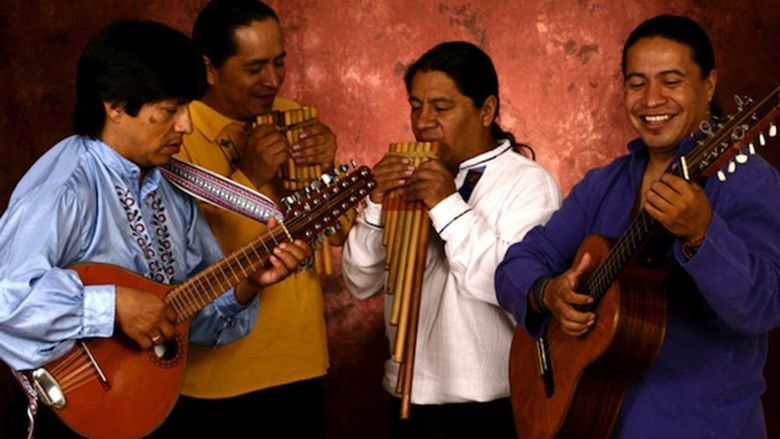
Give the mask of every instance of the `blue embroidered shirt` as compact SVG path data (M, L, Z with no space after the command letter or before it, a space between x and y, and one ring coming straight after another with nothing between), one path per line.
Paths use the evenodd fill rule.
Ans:
M139 188L140 168L100 141L85 136L71 136L57 144L37 161L18 184L0 221L0 358L14 369L20 370L38 367L61 356L70 349L76 339L88 337L110 337L115 329L115 287L111 285L84 286L75 272L66 268L80 262L98 262L116 265L160 281L181 282L200 270L221 259L223 255L208 226L201 217L194 201L171 186L155 167L147 171ZM253 327L258 305L256 298L246 307L237 302L232 289L196 314L192 322L189 341L197 344L216 345L231 341L245 334Z

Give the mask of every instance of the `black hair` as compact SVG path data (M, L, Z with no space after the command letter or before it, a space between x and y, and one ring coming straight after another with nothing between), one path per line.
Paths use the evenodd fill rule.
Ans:
M135 117L144 105L170 99L185 103L200 97L206 89L205 65L187 36L163 24L150 21L119 21L106 26L92 39L83 52L79 60L76 81L76 100L73 116L73 126L76 133L99 138L105 123L104 102L123 104L125 113Z
M690 48L692 61L700 67L702 78L706 78L715 68L715 58L712 43L706 31L695 21L687 17L664 14L649 19L643 22L631 32L624 45L621 60L622 71L625 77L628 50L641 39L659 37L674 41ZM715 116L719 116L723 113L714 98L711 103L711 113Z
M452 79L460 93L471 99L476 108L481 108L488 97L492 95L496 97L496 111L491 126L491 133L495 139L508 139L517 152L522 153L529 152L531 159L535 158L534 152L530 145L518 143L512 133L505 131L498 125L497 120L499 115L500 101L498 91L498 77L494 66L489 56L482 50L472 43L461 41L452 41L439 44L425 53L407 69L404 77L407 93L411 91L411 86L414 76L420 71L439 71L445 73Z
M277 14L271 7L257 0L213 0L203 8L196 19L192 35L194 44L201 54L207 56L212 64L217 68L221 67L227 59L234 55L238 49L234 36L235 30L240 27L248 26L254 21L262 21L268 19L279 21Z

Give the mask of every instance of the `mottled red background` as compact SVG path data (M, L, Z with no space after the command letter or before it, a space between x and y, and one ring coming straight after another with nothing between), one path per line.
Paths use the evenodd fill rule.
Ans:
M320 108L323 120L339 135L339 158L374 164L392 141L411 139L402 76L405 66L427 49L444 40L463 39L475 42L491 54L500 76L503 126L534 146L540 162L556 176L565 192L591 167L602 165L621 153L632 133L623 113L619 63L622 44L629 31L645 18L664 12L688 15L700 21L714 39L720 80L719 97L727 109L733 108L731 94L757 95L780 81L780 62L776 57L780 43L780 6L776 0L671 0L663 2L606 0L516 1L312 0L269 1L279 14L287 37L288 73L283 95ZM187 33L204 0L140 0L66 1L2 0L0 7L0 91L0 209L4 208L15 183L38 156L69 132L76 60L84 45L105 23L118 18L143 18L163 21ZM331 364L327 387L329 437L383 437L386 396L379 384L387 348L382 325L382 297L360 302L350 297L337 274L325 281ZM780 388L780 361L769 366L770 392L766 407L772 437L780 437ZM0 423L10 422L5 398L0 398ZM6 377L0 380L0 396L14 390ZM778 147L764 154L780 165Z

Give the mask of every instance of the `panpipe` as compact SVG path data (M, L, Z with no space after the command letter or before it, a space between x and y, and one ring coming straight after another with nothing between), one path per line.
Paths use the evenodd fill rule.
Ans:
M383 244L386 249L385 268L388 272L386 293L392 296L392 306L390 318L390 324L397 327L393 350L393 360L400 365L395 392L401 395L401 419L409 418L417 330L422 283L424 274L431 223L423 201L406 202L400 196L401 189L396 189L387 194L383 201L382 216L382 223L384 227ZM428 159L438 158L439 149L437 143L426 142L391 143L389 153L410 159L415 168Z
M285 134L290 145L297 143L305 127L311 125L317 121L318 111L316 107L302 107L297 109L285 110L275 110L258 116L257 120L258 124L272 125ZM291 157L287 162L281 165L278 174L282 180L285 189L293 191L307 187L321 176L323 172L321 165L297 165ZM330 246L327 239L316 240L314 257L316 272L320 274L332 275L332 262L330 252Z

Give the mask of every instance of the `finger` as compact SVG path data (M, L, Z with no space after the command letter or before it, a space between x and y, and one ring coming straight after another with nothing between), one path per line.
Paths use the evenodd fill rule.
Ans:
M153 344L150 338L144 335L145 336L132 337L135 342L143 349L150 349L153 345Z
M584 329L576 330L567 328L562 324L561 323L562 331L566 334L574 337L578 337L583 335L589 331L590 327L585 327Z
M287 271L294 270L298 265L304 258L302 251L293 250L294 246L287 246L283 243L281 246L274 248L273 252L278 261L282 263Z
M175 328L171 323L167 321L163 321L159 329L160 333L160 337L165 340L169 340L173 338L175 334ZM153 339L153 343L158 343L163 340L156 341Z
M660 181L671 188L679 193L681 193L690 187L693 182L690 182L682 178L669 173L664 173L661 177Z
M565 321L561 321L561 326L564 331L569 334L577 336L582 334L586 332L591 326L591 324L584 324L563 320Z
M167 321L174 325L176 324L178 319L178 315L174 308L172 306L168 305L165 310L165 317Z
M573 307L569 305L561 306L557 307L561 320L565 320L569 321L573 323L582 324L587 324L595 319L595 314L590 312L582 312L578 311Z
M572 305L587 305L593 303L593 299L590 295L584 294L579 294L573 291L568 291L563 294L563 299L567 304Z

